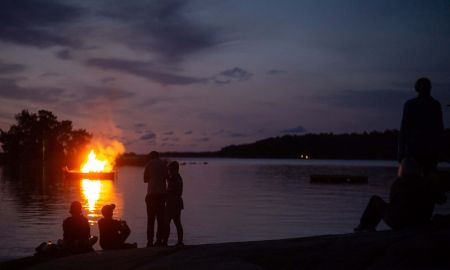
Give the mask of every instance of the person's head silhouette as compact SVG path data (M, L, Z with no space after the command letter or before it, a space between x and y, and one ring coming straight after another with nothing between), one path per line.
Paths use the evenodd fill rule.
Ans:
M172 161L169 165L168 167L169 171L169 172L171 175L175 175L179 173L179 163L176 161Z
M82 213L82 206L80 202L79 201L76 201L72 202L70 207L70 211L69 211L71 215L76 216L81 215Z
M419 95L430 95L431 89L431 82L428 78L424 77L418 79L415 84L415 88L416 92L418 92Z
M115 204L109 204L111 205L106 205L102 207L101 211L102 215L106 218L112 218L113 214L113 210L115 209Z
M160 158L159 157L159 153L155 151L151 151L148 156L148 158L151 160Z

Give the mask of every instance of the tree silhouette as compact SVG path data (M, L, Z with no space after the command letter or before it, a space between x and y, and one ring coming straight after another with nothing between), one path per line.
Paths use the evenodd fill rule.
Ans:
M41 110L37 113L31 113L26 110L23 110L15 116L16 123L11 126L8 131L0 130L0 140L3 150L3 161L11 167L19 168L28 167L40 167L59 168L65 165L72 167L79 165L81 154L86 152L86 148L92 137L86 130L82 129L73 130L72 122L67 120L59 121L53 113L45 110Z

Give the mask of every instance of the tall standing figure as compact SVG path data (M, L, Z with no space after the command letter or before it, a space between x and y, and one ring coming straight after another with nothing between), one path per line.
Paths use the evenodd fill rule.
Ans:
M147 210L147 247L156 246L162 246L164 237L164 227L165 219L164 215L165 209L166 184L167 172L167 168L166 163L159 158L159 153L153 150L149 155L149 161L146 165L144 173L144 182L148 184L147 194L145 199ZM154 234L154 229L155 219L157 223L156 242L153 244Z
M407 101L404 105L399 138L399 142L398 161L400 162L405 158L412 158L416 160L420 166L422 175L426 176L437 169L439 154L443 141L443 120L441 104L431 96L431 81L427 78L419 78L415 84L415 89L418 95L417 97Z

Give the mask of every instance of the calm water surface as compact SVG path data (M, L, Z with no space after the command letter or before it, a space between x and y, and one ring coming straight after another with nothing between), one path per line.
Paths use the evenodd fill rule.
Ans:
M192 244L273 239L329 234L349 233L358 222L361 214L370 196L374 193L386 198L390 186L396 175L396 163L379 161L269 160L216 159L178 159L186 164L179 169L184 181L184 193L185 209L182 213L182 221L185 231L185 243ZM0 182L0 261L33 254L35 248L41 241L62 239L62 221L69 215L68 210L70 203L78 199L85 207L84 213L91 223L91 235L98 235L97 221L100 217L100 209L104 204L116 203L115 217L127 220L132 231L128 242L137 242L140 247L146 245L146 210L144 201L146 186L143 182L143 167L119 167L116 181L103 180L99 181L81 180L73 181L34 182L9 178L3 175ZM326 185L308 183L310 174L349 174L369 176L369 185ZM442 212L450 212L450 207L446 205L436 210ZM175 232L172 226L171 244L175 242ZM96 243L94 249L101 249ZM381 229L387 227L382 223Z

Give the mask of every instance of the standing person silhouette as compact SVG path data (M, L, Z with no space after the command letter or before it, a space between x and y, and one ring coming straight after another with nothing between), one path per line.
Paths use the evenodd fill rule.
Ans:
M153 150L149 155L149 161L146 165L144 173L144 182L148 184L147 194L145 199L147 208L147 247L156 246L164 246L164 237L165 219L164 217L165 207L166 185L167 171L166 163L159 158L159 153ZM154 228L155 218L157 223L156 242L153 244L154 232Z
M439 155L440 148L442 148L443 126L443 120L441 104L431 96L431 81L425 77L417 80L415 84L415 89L418 94L418 96L405 102L404 106L399 138L398 161L400 162L405 158L412 158L417 161L421 169L422 176L428 176L431 172L436 171Z
M182 197L183 189L183 181L181 176L179 172L179 163L176 161L172 161L168 167L167 192L165 214L166 221L165 236L164 242L168 244L168 239L170 235L170 224L173 219L177 232L177 246L183 246L183 228L181 222L181 210L184 209L184 205Z

